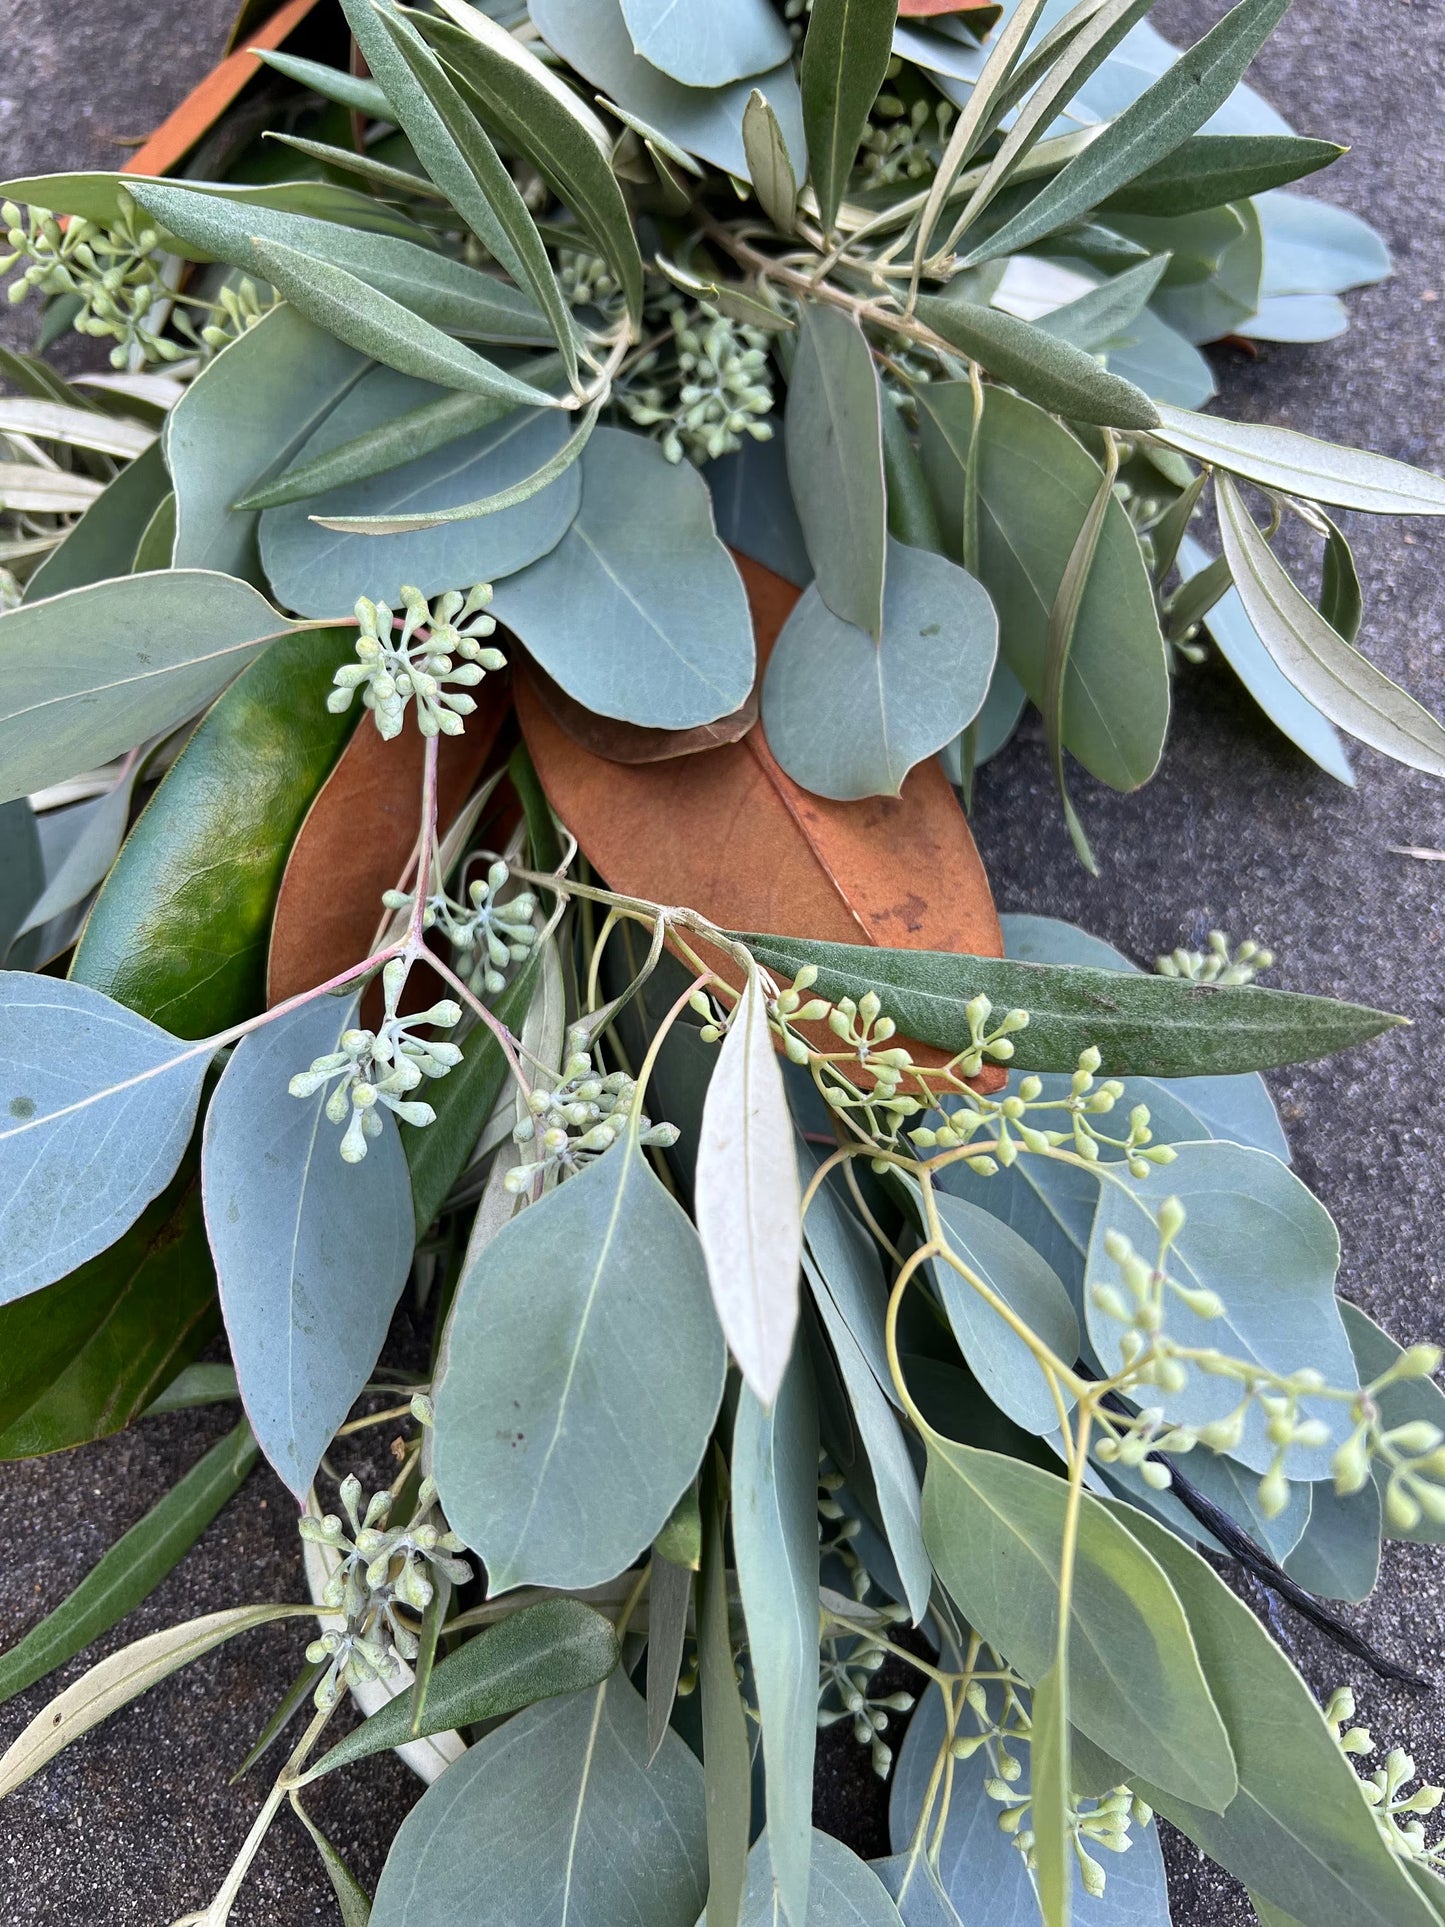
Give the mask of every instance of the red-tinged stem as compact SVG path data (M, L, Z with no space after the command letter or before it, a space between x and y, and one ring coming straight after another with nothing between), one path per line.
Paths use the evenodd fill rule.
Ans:
M522 1068L512 1036L500 1019L479 999L461 978L432 951L424 949L418 953L468 1004L497 1040L513 1076L525 1096L530 1097L531 1085Z

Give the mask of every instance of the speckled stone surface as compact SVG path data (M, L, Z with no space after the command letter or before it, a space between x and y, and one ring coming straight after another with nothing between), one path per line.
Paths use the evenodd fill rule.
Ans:
M1287 987L1338 992L1409 1013L1415 1024L1375 1048L1273 1079L1303 1174L1340 1221L1344 1290L1405 1339L1445 1337L1445 1179L1440 1120L1445 1079L1439 866L1392 854L1392 844L1445 848L1445 789L1359 750L1353 795L1316 772L1260 719L1220 666L1185 675L1165 770L1145 794L1119 800L1079 779L1076 792L1104 866L1097 882L1077 868L1058 818L1038 733L1028 733L981 778L976 831L1002 907L1075 917L1142 960L1217 926L1267 938L1283 959L1275 979ZM1370 216L1392 245L1396 278L1350 299L1351 333L1318 348L1265 347L1257 361L1221 354L1222 406L1445 469L1445 126L1445 7L1437 0L1299 0L1253 76L1302 132L1348 141L1354 149L1316 188ZM0 1846L0 1921L7 1927L157 1927L206 1902L250 1824L264 1780L229 1791L225 1782L299 1665L301 1635L286 1628L251 1634L172 1680L78 1746L6 1803ZM121 140L145 134L215 59L231 12L230 0L118 0L67 10L48 0L0 0L0 164L5 174L117 163ZM228 1424L214 1412L149 1421L123 1438L48 1462L0 1471L8 1582L0 1601L0 1642L19 1636ZM273 1478L262 1471L151 1599L103 1647L225 1604L302 1596L293 1507ZM1382 665L1437 709L1445 703L1445 540L1438 524L1368 523L1351 518L1369 608L1363 643ZM1445 1677L1445 1555L1392 1547L1375 1598L1353 1616L1385 1651ZM324 1783L313 1811L369 1885L418 1784L389 1756ZM1351 1674L1374 1730L1408 1745L1428 1774L1445 1781L1445 1700L1377 1686L1292 1620L1285 1625L1297 1658L1321 1691ZM273 1832L233 1918L237 1927L294 1927L338 1917L309 1845L288 1819ZM838 1742L823 1749L819 1815L867 1852L880 1851L880 1801L855 1752ZM1177 1927L1243 1927L1253 1916L1238 1888L1177 1839L1168 1847ZM1156 20L1178 40L1198 33L1223 11L1217 0L1162 0ZM3 1745L59 1683L52 1679L0 1711ZM6 339L24 342L27 316L0 309Z

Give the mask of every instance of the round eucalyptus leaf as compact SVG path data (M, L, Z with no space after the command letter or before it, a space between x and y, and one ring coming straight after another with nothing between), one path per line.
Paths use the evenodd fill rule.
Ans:
M738 1927L777 1927L783 1918L799 1927L902 1927L902 1916L878 1874L839 1838L818 1828L811 1831L811 1864L806 1914L781 1912L768 1833L759 1836L748 1857L747 1880ZM710 1927L706 1912L696 1927Z
M501 579L531 564L558 544L577 512L582 487L575 465L529 499L487 516L398 535L350 534L322 527L313 517L359 517L410 514L458 507L521 482L557 452L567 440L571 421L563 410L522 408L397 468L260 514L261 558L277 600L309 617L347 616L360 595L396 604L403 583L427 595ZM351 389L293 454L303 463L444 395L444 390L391 369L376 367Z
M1377 232L1358 216L1338 206L1286 190L1274 190L1256 197L1253 203L1262 227L1264 244L1263 294L1267 297L1290 295L1334 295L1353 287L1379 281L1392 271L1389 252Z
M786 25L766 0L732 0L724 7L712 0L621 0L622 15L637 54L680 84L696 88L716 88L791 60L792 45Z
M908 771L956 737L979 711L987 694L998 645L998 620L985 588L948 558L889 539L881 642L832 614L814 585L805 591L785 624L770 659L763 686L762 714L769 745L783 769L807 790L839 800L898 795Z
M670 464L654 442L626 430L598 429L572 472L580 477L581 505L571 526L543 560L499 585L491 608L566 693L594 712L645 727L680 729L714 721L738 708L748 696L754 678L755 648L747 598L736 567L715 532L708 486L689 464Z

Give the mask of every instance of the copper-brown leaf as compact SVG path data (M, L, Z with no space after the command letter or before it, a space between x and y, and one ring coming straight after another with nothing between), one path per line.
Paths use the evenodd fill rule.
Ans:
M756 686L740 709L716 721L688 729L670 730L647 728L597 714L577 702L536 663L525 659L513 648L514 673L528 681L537 700L569 737L583 748L611 761L626 764L650 763L688 756L741 739L757 721L759 706Z
M268 1000L273 1005L326 980L365 958L384 913L382 892L397 885L415 849L420 822L425 741L409 719L401 736L386 742L365 716L305 818L288 860L274 916L268 966ZM439 738L438 821L443 831L458 814L480 778L509 710L510 695L504 680L494 676L477 691L478 706L461 736Z

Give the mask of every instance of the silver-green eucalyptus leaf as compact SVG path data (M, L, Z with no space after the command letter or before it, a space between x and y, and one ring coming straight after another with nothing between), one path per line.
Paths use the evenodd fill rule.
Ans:
M781 1927L784 1920L792 1927L904 1927L897 1908L876 1872L835 1835L813 1828L810 1839L812 1866L806 1911L780 1910L782 1903L773 1862L774 1848L770 1828L759 1837L749 1854L746 1886L739 1927ZM696 1927L713 1927L714 1915L711 1909L696 1923Z
M733 0L723 9L709 0L621 0L622 14L637 55L684 86L709 90L774 67L791 58L792 46L786 26L765 0Z
M840 310L812 304L803 311L789 383L786 416L786 445L789 480L820 596L832 613L876 639L882 631L887 527L881 419L882 398L871 350L859 325Z

